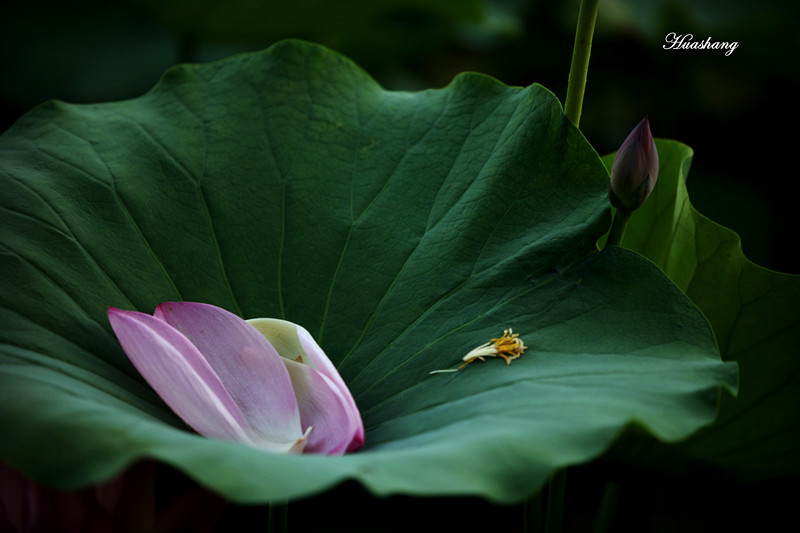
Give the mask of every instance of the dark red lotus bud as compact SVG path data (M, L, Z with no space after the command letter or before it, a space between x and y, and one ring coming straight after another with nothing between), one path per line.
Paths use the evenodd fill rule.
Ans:
M619 150L612 165L609 187L609 197L613 206L621 209L634 210L640 207L648 197L657 180L659 167L658 154L649 126L648 118L646 116L626 138Z

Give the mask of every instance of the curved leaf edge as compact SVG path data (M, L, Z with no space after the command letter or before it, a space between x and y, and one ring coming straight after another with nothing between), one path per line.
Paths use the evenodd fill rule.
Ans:
M696 297L699 288L686 280L674 279L675 283L694 301L712 325L723 360L739 363L741 392L733 397L721 397L716 422L683 441L671 446L661 446L648 435L634 432L620 442L619 450L612 451L611 459L640 454L638 464L658 470L702 471L737 482L757 482L796 475L800 466L796 460L797 445L791 441L796 411L796 393L792 392L792 375L796 376L797 366L791 345L797 338L789 325L793 319L796 332L798 314L781 315L775 326L765 325L772 322L766 314L754 315L752 310L746 313L750 317L741 325L718 306L704 309L714 301L710 295ZM690 211L692 223L691 231L713 235L718 248L713 255L727 254L728 264L749 280L755 291L772 292L768 300L772 304L791 306L791 298L800 292L800 275L783 272L760 265L749 258L742 248L741 237L734 231L704 215L692 204L687 185L688 174L695 150L680 141L669 139L657 139L656 144L680 155L674 194ZM779 344L770 341L771 351L757 350L770 331L780 334ZM719 285L737 292L749 286L737 279ZM602 157L605 168L610 169L615 152ZM771 414L769 406L782 412L780 416ZM742 341L747 338L757 339L756 345ZM652 262L663 271L657 260Z

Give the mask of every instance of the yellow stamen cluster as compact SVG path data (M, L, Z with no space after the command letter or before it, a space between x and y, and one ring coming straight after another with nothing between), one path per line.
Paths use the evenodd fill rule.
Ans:
M454 372L459 370L468 364L476 360L485 361L485 357L500 357L504 359L508 366L511 361L520 357L527 348L519 335L514 333L511 329L507 329L500 338L493 338L488 342L472 350L462 358L464 362L457 369L441 370L432 371L431 374L445 372Z
M465 362L459 367L459 371L464 366L478 359L485 362L485 357L502 357L508 365L513 360L519 358L527 348L517 334L513 333L512 329L507 329L500 338L494 338L489 342L472 350L462 358Z

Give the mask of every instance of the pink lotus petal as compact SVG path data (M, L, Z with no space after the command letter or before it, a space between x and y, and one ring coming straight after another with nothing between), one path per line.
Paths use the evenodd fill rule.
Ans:
M319 454L340 455L348 451L360 427L360 416L356 420L346 398L329 378L307 365L285 359L283 359L291 377L300 410L301 424L305 427L314 427L308 438L306 451Z
M268 442L294 442L302 438L305 427L301 428L300 414L290 377L278 353L259 332L239 317L223 309L211 305L191 302L172 302L159 305L154 315L169 324L188 338L213 369L252 427L251 439Z
M175 329L155 317L143 313L110 308L108 312L109 321L127 355L140 373L172 410L200 434L225 440L248 442L249 425L243 414L225 388L217 375L191 342Z
M364 441L364 431L360 413L351 392L331 361L306 329L298 325L297 330L298 337L301 344L312 365L319 372L327 377L338 389L346 401L350 411L350 415L357 427L351 447L347 451L353 451L361 447Z
M339 453L354 451L362 446L364 441L364 431L360 413L350 391L333 364L307 330L296 324L285 320L265 318L247 320L268 339L283 358L305 364L324 377L325 387L334 389L337 404L344 401L345 416L338 412L332 415L342 427L341 431L350 434L350 443L344 450L334 452ZM300 385L296 382L297 376L293 374L292 379L300 408L303 427L305 427L311 410L308 406L304 407L303 402L308 401L311 396L306 392L297 392ZM316 426L309 439L309 447L320 438ZM322 386L323 382L315 380L313 387Z

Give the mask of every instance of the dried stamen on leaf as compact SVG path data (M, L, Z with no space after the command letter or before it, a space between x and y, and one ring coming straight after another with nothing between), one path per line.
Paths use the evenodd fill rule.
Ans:
M485 361L485 357L500 357L504 359L508 366L511 361L520 357L527 348L518 334L513 333L513 329L507 329L500 338L493 338L488 342L472 350L462 358L464 362L456 369L436 370L429 373L431 374L449 372L456 372L468 364L476 360Z

